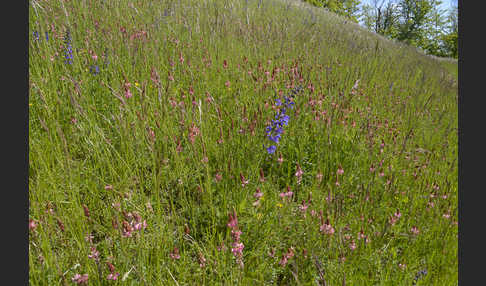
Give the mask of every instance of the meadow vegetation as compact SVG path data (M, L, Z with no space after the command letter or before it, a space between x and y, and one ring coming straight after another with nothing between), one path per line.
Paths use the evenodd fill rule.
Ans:
M457 62L445 62L422 54L414 48L385 39L320 8L292 0L230 0L78 1L30 0L29 7L29 279L31 285L453 285L457 285L458 270L457 151ZM278 136L268 137L269 125Z

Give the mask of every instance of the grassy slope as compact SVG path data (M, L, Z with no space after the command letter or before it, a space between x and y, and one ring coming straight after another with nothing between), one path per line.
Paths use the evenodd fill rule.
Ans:
M125 280L122 285L189 285L240 284L315 285L321 274L329 285L361 285L411 285L417 271L428 269L417 285L457 285L457 85L442 64L410 48L379 37L322 10L294 2L274 1L170 1L30 1L30 30L40 32L40 41L31 37L29 49L30 84L29 155L29 217L38 224L30 233L29 253L30 283L34 285L72 284L73 275L88 273L90 285L105 285L110 261ZM264 128L273 116L278 90L286 94L295 86L303 85L275 155L268 155L262 145L271 143L265 136ZM228 214L236 210L243 247L243 270L232 255ZM130 222L135 211L147 222L147 229L122 237L122 221ZM71 30L74 58L72 66L64 63L63 39L67 28ZM324 234L318 229L327 218L335 234ZM99 263L88 257L92 245L100 252ZM279 262L292 246L294 254L283 267ZM289 202L279 196L289 186L294 194ZM258 206L253 205L256 187L264 194ZM294 174L298 163L304 172L300 184ZM200 130L191 143L189 135L192 124ZM94 75L88 71L91 64L99 65L101 73ZM129 82L132 98L125 98L124 82ZM170 258L175 246L180 250L180 259ZM397 211L402 215L393 225L389 222ZM250 180L243 188L239 174ZM305 199L308 210L299 209ZM412 226L418 227L418 235L411 232ZM93 236L91 243L85 239L87 233ZM266 181L258 180L261 169ZM49 42L42 36L49 30ZM87 219L83 204L90 211ZM345 173L336 175L341 166ZM369 242L359 235L361 230Z

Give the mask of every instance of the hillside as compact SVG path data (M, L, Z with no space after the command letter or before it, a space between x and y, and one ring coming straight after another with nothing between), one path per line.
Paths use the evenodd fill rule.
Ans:
M385 39L324 10L296 1L262 0L54 1L29 1L29 280L31 285L114 284L141 285L457 285L458 216L457 207L457 63L426 56L411 47Z

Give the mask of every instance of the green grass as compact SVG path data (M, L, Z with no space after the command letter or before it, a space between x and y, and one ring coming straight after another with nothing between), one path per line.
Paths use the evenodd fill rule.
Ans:
M29 218L36 223L29 236L29 280L31 285L72 285L74 274L89 274L88 285L324 285L322 279L329 285L411 285L418 271L428 270L415 285L457 285L457 62L446 63L419 53L413 48L384 39L326 11L297 2L270 0L226 1L31 1L30 5L29 80ZM284 96L299 84L305 89L295 97L295 108L288 112L291 118L274 155L267 154L263 146L271 144L264 132L275 112L273 105L280 90ZM235 210L243 246L242 268L231 251L233 241L227 218ZM148 226L124 238L123 224L135 223L137 213ZM72 36L73 65L64 63L66 29ZM120 275L116 281L108 281L109 261ZM325 234L319 228L327 218L335 233ZM279 195L290 187L293 197L285 201ZM288 251L293 252L286 265L278 264ZM99 251L99 260L89 258L93 246ZM304 171L300 183L295 175L298 164ZM91 74L90 65L99 65L99 74ZM257 187L264 195L255 206ZM177 246L181 258L170 257ZM250 181L243 188L240 175ZM392 224L392 219L398 210L401 216ZM125 98L127 87L133 96ZM308 208L300 210L304 200Z

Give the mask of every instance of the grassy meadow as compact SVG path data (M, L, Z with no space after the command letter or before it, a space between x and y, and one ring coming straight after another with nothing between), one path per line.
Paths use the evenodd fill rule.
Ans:
M424 55L411 47L387 40L322 9L291 0L155 0L151 1L29 0L29 282L35 285L457 285L458 273L457 61L442 60Z

